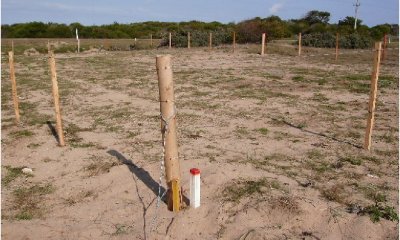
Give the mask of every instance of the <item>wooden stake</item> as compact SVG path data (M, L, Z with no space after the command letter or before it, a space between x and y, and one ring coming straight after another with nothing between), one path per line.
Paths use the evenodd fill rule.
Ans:
M265 42L266 34L264 33L262 33L262 40L261 53L262 57L264 54Z
M298 56L301 56L302 46L302 36L301 31L298 35Z
M173 48L172 47L172 36L170 32L169 34L169 49Z
M235 52L236 44L236 34L237 33L233 32L233 52Z
M62 124L59 95L57 77L56 70L55 59L53 51L49 51L49 62L51 75L52 85L52 90L54 101L55 110L56 118L56 128L59 142L59 146L65 146L63 129Z
M381 60L384 61L386 57L387 40L387 34L385 34L383 40L383 44L381 56Z
M78 51L76 52L80 53L80 39L77 40Z
M382 46L382 42L376 42L375 45L374 61L373 70L371 78L371 86L369 103L368 110L368 115L366 132L364 146L365 149L370 150L371 146L371 138L374 121L374 118L376 103L377 88L379 75Z
M335 57L335 61L339 60L338 59L339 49L339 33L336 33L336 44Z
M188 32L188 49L192 48L191 47L190 42L190 32Z
M12 44L11 48L13 48L11 50L14 54L14 41L12 39L11 46Z
M160 106L162 119L161 122L162 138L165 145L164 163L165 163L166 180L168 188L168 192L167 196L168 200L168 209L178 213L180 209L182 199L180 190L180 168L178 156L178 150L176 132L176 113L174 95L173 81L171 63L171 55L156 56L156 63L158 78L160 101Z
M212 47L212 34L210 31L209 36L209 48L211 51Z
M19 104L17 92L16 80L15 76L14 61L14 55L13 51L11 51L7 54L9 54L9 61L10 73L10 77L12 85L12 94L14 109L16 117L16 123L18 124L20 123Z
M153 41L152 34L150 34L150 43L151 49L153 46Z

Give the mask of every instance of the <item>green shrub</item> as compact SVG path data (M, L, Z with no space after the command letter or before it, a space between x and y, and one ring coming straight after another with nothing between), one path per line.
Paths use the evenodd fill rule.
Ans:
M190 31L191 37L190 35L191 41L191 47L201 47L208 46L209 42L209 32L203 31ZM216 31L212 33L212 45L217 46L222 44L231 43L232 39L232 33L225 31ZM187 47L188 41L187 35L189 32L182 30L172 33L172 46L177 47ZM167 33L162 35L162 39L160 46L169 46L169 34Z
M302 37L302 45L307 46L321 48L334 48L336 45L336 35L332 33L327 32L325 33L317 33L307 34ZM339 37L339 48L350 49L359 49L357 48L363 49L372 47L373 39L368 36L363 36L355 33L348 35Z

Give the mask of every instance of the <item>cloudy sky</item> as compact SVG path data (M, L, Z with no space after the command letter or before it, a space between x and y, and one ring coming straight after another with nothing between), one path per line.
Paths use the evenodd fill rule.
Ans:
M258 16L265 17L273 14L285 19L301 18L307 11L314 10L327 11L331 13L331 24L348 16L354 16L354 4L356 0L229 0L149 0L116 0L112 1L102 0L91 1L85 0L1 0L1 18L2 24L8 24L35 21L64 23L79 22L85 25L94 25L107 24L115 22L124 23L147 21L187 21L191 20L228 22L237 22ZM383 23L399 23L399 0L360 0L359 16L365 24L372 26Z

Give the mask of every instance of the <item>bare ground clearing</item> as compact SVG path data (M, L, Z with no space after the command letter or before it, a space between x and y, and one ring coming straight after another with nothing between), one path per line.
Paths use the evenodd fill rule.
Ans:
M398 238L398 221L386 220L398 212L398 95L398 51L389 51L387 60L383 63L379 82L376 118L371 153L362 149L366 120L372 57L372 51L357 52L350 50L342 51L338 62L334 61L333 50L306 48L303 57L291 56L289 49L279 46L268 51L265 57L257 56L258 46L240 46L235 55L227 48L215 49L211 52L202 48L124 52L109 52L56 55L57 69L67 147L59 148L51 130L54 119L47 55L16 56L16 74L23 126L15 127L6 54L2 58L2 239L393 239ZM156 212L157 181L160 175L161 141L157 78L155 67L155 55L172 53L177 110L179 146L183 185L188 196L189 169L196 166L202 170L202 206L195 210L187 208L177 214L170 213L163 202ZM19 169L25 165L33 169L33 175L22 175ZM373 223L372 218L380 217L379 221Z

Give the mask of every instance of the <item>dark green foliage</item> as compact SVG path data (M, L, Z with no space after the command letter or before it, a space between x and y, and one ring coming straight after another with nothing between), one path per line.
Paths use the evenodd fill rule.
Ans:
M316 10L311 10L313 11L309 11L306 15L302 20L303 20L309 23L310 25L318 23L323 23L327 24L329 22L330 18L330 13Z
M383 206L379 204L375 204L373 205L368 206L360 213L363 214L367 214L369 215L372 222L378 222L382 218L392 221L399 221L398 215L396 211L393 207L387 206Z
M333 33L326 32L324 33L317 33L307 34L302 37L302 45L306 46L322 48L334 48L336 45L336 35ZM363 49L372 47L373 39L368 36L363 36L354 32L353 34L343 36L342 34L339 39L339 48L352 49L361 48Z
M190 31L191 37L191 47L197 47L208 46L209 42L209 32L196 30L194 31ZM232 32L222 30L220 31L211 32L212 34L212 42L213 46L217 46L223 44L232 43ZM177 47L187 47L188 41L188 32L183 30L172 33L172 46ZM169 38L168 34L164 34L163 39L160 45L163 46L168 46L169 42Z
M242 21L236 24L232 23L225 24L217 22L202 22L198 21L180 22L163 22L151 21L138 23L122 24L115 22L111 24L98 26L85 26L76 22L68 25L64 24L35 22L7 25L2 25L2 38L75 38L75 29L78 29L80 38L113 39L131 39L135 38L148 39L151 34L154 39L163 39L161 46L168 45L168 32L174 33L173 45L177 47L187 47L187 31L192 33L192 47L208 45L208 33L213 32L213 45L232 43L232 33L236 31L237 43L259 43L261 39L261 33L267 33L267 40L295 37L300 31L303 35L312 34L308 38L304 35L303 42L305 46L326 47L334 47L336 31L341 35L340 48L369 48L373 40L381 40L384 34L391 34L398 37L398 24L381 24L371 28L362 24L362 20L358 19L357 24L357 30L353 30L355 19L349 16L341 20L336 24L329 24L330 12L311 10L303 18L297 19L283 20L277 16L271 16L264 18L258 17ZM76 51L74 49L60 49L60 52Z

